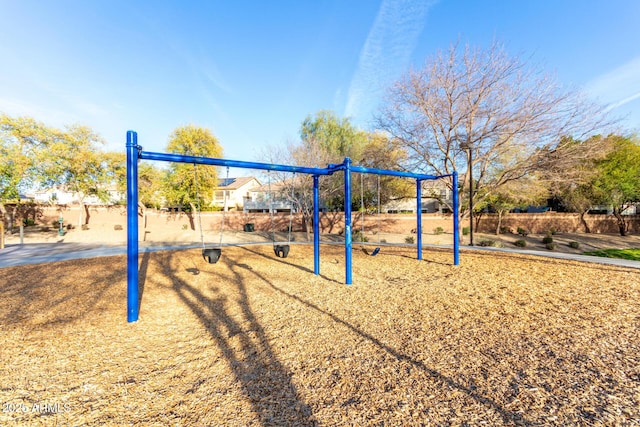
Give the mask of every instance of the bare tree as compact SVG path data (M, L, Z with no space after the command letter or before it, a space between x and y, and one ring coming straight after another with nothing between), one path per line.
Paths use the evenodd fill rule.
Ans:
M514 57L509 56L501 44L495 42L487 49L460 48L457 44L451 46L448 52L440 52L419 70L412 70L390 89L388 101L376 118L377 126L388 133L409 155L408 168L443 175L462 171L460 181L467 189L471 187L470 172L473 172L474 199L478 202L491 195L495 189L550 165L555 153L561 148L560 137L564 135L582 136L604 126L603 108L590 102L577 91L564 90L548 75Z

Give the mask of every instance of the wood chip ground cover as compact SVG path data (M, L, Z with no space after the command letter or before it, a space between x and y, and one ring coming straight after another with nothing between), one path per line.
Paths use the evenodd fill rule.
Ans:
M270 247L225 248L219 264L206 264L196 250L140 254L141 320L126 324L126 264L123 256L0 269L0 379L0 425L260 425L264 426L359 425L640 425L640 273L632 269L499 253L464 252L460 266L453 266L450 252L425 251L425 261L416 261L411 249L386 248L375 258L354 250L353 286L344 286L343 248L322 246L321 276L314 276L312 247L294 246L288 259L275 258Z

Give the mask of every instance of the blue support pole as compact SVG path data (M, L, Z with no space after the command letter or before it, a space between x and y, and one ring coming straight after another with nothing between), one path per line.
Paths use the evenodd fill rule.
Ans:
M313 216L314 249L314 274L319 276L320 272L320 230L319 207L319 175L313 175L313 205L314 209Z
M458 174L455 170L452 175L453 197L453 239L454 261L454 265L459 265L460 262L459 257L459 248L460 244L459 239L459 202L458 179Z
M345 282L348 285L352 284L352 243L351 222L352 218L351 201L351 162L350 158L345 158L343 163L344 167L344 195L345 227L345 273L346 277Z
M416 229L417 237L417 259L422 261L422 202L422 191L421 186L422 180L418 179L416 180L417 206L417 211L416 221L417 225Z
M139 294L138 271L138 178L138 165L139 149L137 141L137 133L133 131L128 131L126 147L127 153L127 318L128 322L134 322L138 320L139 314Z

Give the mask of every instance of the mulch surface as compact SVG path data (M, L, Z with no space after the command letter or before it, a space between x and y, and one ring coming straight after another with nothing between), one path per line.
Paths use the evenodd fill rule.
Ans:
M375 258L354 250L353 286L344 285L343 247L322 247L321 276L314 276L312 247L294 245L288 258L276 259L270 247L225 248L220 262L208 265L196 250L140 254L141 306L139 322L126 323L126 260L120 256L0 269L0 396L2 425L155 425L294 426L321 425L640 425L640 274L637 270L500 253L463 252L460 266L453 266L451 252L425 251L425 261L416 261L412 249L386 248Z

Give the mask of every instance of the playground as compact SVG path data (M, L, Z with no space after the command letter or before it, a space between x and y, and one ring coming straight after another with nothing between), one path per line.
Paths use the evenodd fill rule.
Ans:
M640 421L640 280L636 269L496 252L464 252L458 267L452 264L451 250L426 249L420 262L413 248L384 247L375 258L353 248L353 285L344 285L344 247L321 245L321 275L313 275L314 253L312 246L295 245L286 259L275 257L271 246L226 247L218 264L206 263L198 249L139 254L140 316L138 322L126 323L127 259L126 255L4 268L0 277L1 361L0 424L7 425L298 425L638 425Z

